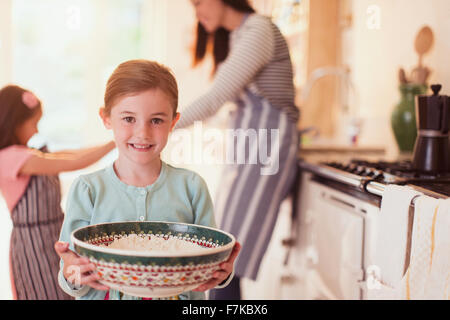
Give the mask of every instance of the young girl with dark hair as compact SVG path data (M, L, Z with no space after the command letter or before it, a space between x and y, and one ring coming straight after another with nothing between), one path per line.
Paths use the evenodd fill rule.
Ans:
M53 249L54 243L58 238L64 215L60 207L61 197L60 185L58 174L65 171L79 170L92 164L101 158L115 147L114 142L88 149L49 153L46 149L38 150L26 147L29 139L38 132L37 125L42 115L42 105L38 98L31 92L15 85L9 85L0 90L0 189L11 215L13 225L10 248L10 273L14 299L23 300L47 300L72 299L58 287L57 275L59 268L59 261L58 256Z

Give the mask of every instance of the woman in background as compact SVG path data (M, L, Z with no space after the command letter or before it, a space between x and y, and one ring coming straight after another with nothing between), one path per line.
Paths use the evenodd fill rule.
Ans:
M37 125L42 115L42 104L33 93L15 85L9 85L0 90L0 191L5 199L12 218L13 225L10 248L10 269L13 293L13 298L20 300L64 300L72 298L61 290L58 284L57 277L59 269L59 258L54 249L54 244L58 239L64 217L60 204L61 200L60 182L58 176L59 172L78 170L88 166L99 160L116 146L113 142L89 149L50 153L44 149L40 151L26 147L29 139L38 132Z
M197 37L194 55L194 66L202 61L207 54L212 54L214 61L214 78L211 88L183 110L176 129L183 128L213 116L225 102L235 102L237 107L229 119L229 127L237 132L252 130L268 133L267 145L263 145L264 141L258 141L252 145L242 147L238 141L237 153L244 153L270 149L271 164L263 163L249 164L250 153L245 162L226 165L223 176L223 184L219 191L215 209L217 214L223 218L219 227L233 234L242 245L241 253L236 262L234 278L228 287L218 290L213 290L210 295L210 299L241 299L240 278L245 277L256 280L258 270L272 234L280 205L289 192L294 182L297 170L296 160L298 155L299 138L296 124L299 118L299 111L294 102L295 92L293 82L293 71L287 44L276 25L267 17L257 14L246 0L191 0L198 20ZM271 136L273 129L279 135ZM241 137L237 136L242 141L246 141Z

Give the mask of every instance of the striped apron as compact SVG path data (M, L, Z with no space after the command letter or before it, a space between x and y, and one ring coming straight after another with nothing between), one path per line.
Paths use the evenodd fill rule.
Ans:
M223 184L218 193L216 201L216 213L221 219L220 228L234 235L242 246L240 253L235 263L235 276L256 279L261 261L267 249L277 218L280 205L290 192L297 173L297 160L299 148L299 137L295 122L290 121L285 113L272 106L268 100L246 90L237 103L237 108L232 114L230 121L230 128L237 130L241 129L245 130L252 129L257 132L267 131L267 139L260 139L255 143L245 143L246 161L226 165L222 177ZM261 154L275 155L278 150L279 163L268 171L260 161L252 162L250 158L255 151L265 151ZM239 152L245 152L238 140L227 146L234 148L236 154L239 158ZM271 129L277 130L279 136L272 139Z
M60 184L58 176L32 176L25 192L12 212L13 229L12 230L10 250L10 268L14 300L72 300L70 296L64 293L59 286L57 278L60 260L54 249L54 244L58 240L64 216L60 204L61 200L60 189Z

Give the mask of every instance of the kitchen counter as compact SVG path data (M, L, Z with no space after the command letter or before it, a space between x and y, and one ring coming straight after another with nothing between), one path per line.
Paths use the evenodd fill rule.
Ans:
M333 153L355 153L362 152L379 155L383 155L385 151L385 148L380 146L350 146L328 145L308 145L301 148L306 153L314 153L318 152Z

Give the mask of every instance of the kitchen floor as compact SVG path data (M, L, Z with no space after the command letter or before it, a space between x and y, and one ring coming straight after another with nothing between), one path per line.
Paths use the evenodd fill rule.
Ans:
M256 280L244 279L242 283L242 293L243 299L248 300L254 299L269 300L292 299L286 295L285 285L282 286L282 277L286 281L292 283L293 279L286 278L289 274L288 270L282 266L285 259L286 248L282 246L282 240L289 237L290 228L291 202L289 199L283 202L281 206L278 219L273 233L272 238L265 256L264 256L258 276Z

